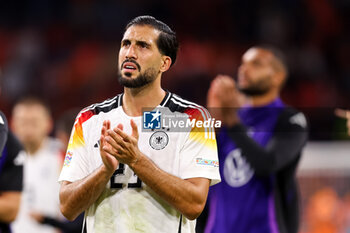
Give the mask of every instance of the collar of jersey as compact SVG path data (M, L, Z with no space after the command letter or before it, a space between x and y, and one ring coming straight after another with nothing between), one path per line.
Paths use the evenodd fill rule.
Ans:
M128 118L131 119L138 119L142 117L142 115L140 116L131 116L127 115L122 107L123 105L123 100L124 92L120 97L120 103L121 111L122 115L123 115ZM171 94L168 90L164 90L166 91L166 95L165 96L161 102L156 108L160 107L164 107L166 103L167 103L171 96Z

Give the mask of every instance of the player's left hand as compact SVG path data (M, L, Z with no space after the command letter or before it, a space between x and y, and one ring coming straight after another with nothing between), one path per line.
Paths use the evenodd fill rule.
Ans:
M132 119L130 122L132 129L132 133L133 134L129 135L124 132L122 127L116 127L112 130L108 130L107 133L106 142L110 144L112 148L108 147L104 148L108 153L113 155L120 162L128 165L132 168L133 166L138 160L141 154L141 153L138 147L138 142L139 136L137 126L135 122Z

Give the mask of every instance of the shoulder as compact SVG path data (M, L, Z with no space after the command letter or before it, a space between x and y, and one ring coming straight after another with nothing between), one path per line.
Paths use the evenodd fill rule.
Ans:
M81 110L77 115L75 125L78 121L81 124L89 120L91 117L99 115L101 113L107 113L121 106L122 98L123 94L120 94L112 98L106 100L102 102L93 104Z
M298 110L292 107L288 106L286 106L280 114L279 119L278 117L277 128L280 130L289 129L293 129L301 131L307 131L308 127L308 123L306 118L304 114Z
M206 120L210 118L210 114L206 108L191 101L185 99L175 94L172 93L171 92L167 101L164 106L169 108L171 112L178 112L186 114L191 118L203 119Z

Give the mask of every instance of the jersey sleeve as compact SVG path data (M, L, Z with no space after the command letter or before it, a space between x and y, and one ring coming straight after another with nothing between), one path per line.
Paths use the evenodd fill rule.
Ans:
M68 181L73 182L81 179L87 176L89 172L88 153L85 133L84 132L83 125L91 116L91 112L87 111L81 111L78 115L73 126L70 138L62 168L61 173L59 177L59 182L64 181Z
M8 134L8 138L4 148L2 152L2 155L0 159L0 191L21 191L23 184L23 163L25 159L25 153L22 146L15 136L9 130Z
M300 154L302 149L307 142L308 132L307 122L303 113L292 110L288 108L280 115L273 135L266 147L263 147L253 140L248 134L247 130L244 126L239 124L229 129L229 135L238 147L241 148L243 155L254 169L256 174L264 176L280 170L297 158Z
M215 132L213 127L198 127L195 123L191 130L187 135L183 146L180 152L180 178L185 179L199 177L207 178L211 180L211 185L221 182L219 171L219 166L217 150L217 145L215 136ZM192 122L195 118L195 122L200 121L204 122L206 120L211 118L209 114L203 107L203 110L193 109L186 112L189 116Z

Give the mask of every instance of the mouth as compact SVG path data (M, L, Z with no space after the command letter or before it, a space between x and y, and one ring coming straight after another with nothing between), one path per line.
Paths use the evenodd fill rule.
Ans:
M124 61L122 65L122 70L125 72L132 72L136 70L140 70L140 69L139 65L135 62L131 61Z

